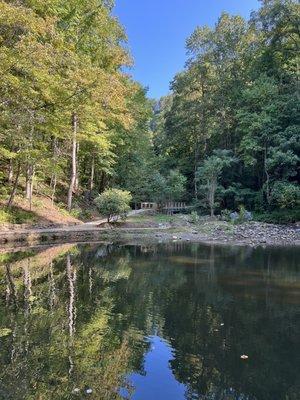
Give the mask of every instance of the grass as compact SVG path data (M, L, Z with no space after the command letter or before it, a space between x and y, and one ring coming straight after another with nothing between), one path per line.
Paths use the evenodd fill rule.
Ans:
M33 212L27 211L24 210L17 207L10 207L12 208L3 207L0 211L0 224L4 224L8 223L13 224L17 224L32 223L37 221L37 217L36 216Z

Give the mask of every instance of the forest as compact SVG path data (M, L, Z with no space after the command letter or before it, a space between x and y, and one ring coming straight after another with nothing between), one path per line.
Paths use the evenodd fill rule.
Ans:
M291 222L299 219L300 211L299 167L299 130L300 6L295 0L262 0L260 9L252 13L249 20L223 13L214 27L198 26L186 41L187 57L185 68L171 81L170 94L160 99L148 99L146 89L136 82L127 71L133 64L124 29L113 14L114 0L16 0L0 1L0 204L9 211L18 196L26 197L31 207L33 195L45 196L69 211L91 205L98 194L111 187L131 192L133 203L148 201L184 200L201 213L220 214L244 208L257 213L258 218L272 222Z

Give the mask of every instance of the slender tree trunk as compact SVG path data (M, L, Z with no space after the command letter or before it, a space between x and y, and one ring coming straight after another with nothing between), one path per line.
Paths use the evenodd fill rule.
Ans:
M16 174L14 183L9 199L7 203L7 207L11 207L13 203L17 188L19 180L19 179L21 168L20 164L18 164L18 168Z
M27 168L26 177L26 199L30 200L29 201L30 207L30 211L32 208L32 202L33 188L34 172L34 166L29 164Z
M12 185L13 181L13 161L11 158L9 161L8 176L8 181L9 185Z
M71 211L72 207L72 202L73 194L75 187L77 175L77 129L78 125L77 114L73 112L72 121L73 128L72 145L72 162L71 177L68 194L68 210Z
M74 191L77 192L79 188L79 172L77 164L77 159L79 152L79 143L77 143L76 146L76 166L75 171L76 169L75 175L76 177L75 178Z
M51 177L50 188L51 186L52 192L51 198L52 204L54 204L55 196L56 192L57 180L57 174L56 170L55 170ZM54 137L53 140L53 160L55 164L57 163L58 155L58 149L57 138Z
M52 192L51 199L53 205L54 203L56 191L57 181L57 177L56 172L53 176L52 185Z
M93 155L91 167L90 182L90 197L91 199L93 188L94 190L94 185L95 169L95 159Z

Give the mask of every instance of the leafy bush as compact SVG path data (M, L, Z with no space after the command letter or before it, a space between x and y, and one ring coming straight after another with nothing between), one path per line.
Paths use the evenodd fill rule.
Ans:
M231 221L230 214L231 216L231 211L227 209L225 209L221 211L221 220L223 221L227 221L227 222Z
M117 189L108 189L100 195L94 200L96 206L101 214L107 217L109 223L113 217L117 217L121 216L122 218L126 218L127 214L130 209L130 203L132 199L130 192Z
M190 215L189 216L189 221L190 223L194 223L195 224L199 222L200 218L197 212L196 211L192 211Z
M289 209L300 205L300 190L299 186L288 182L283 181L279 181L274 184L272 189L271 200L274 207L278 206L283 209Z
M255 214L254 218L256 221L270 223L279 224L283 224L294 223L300 221L300 208L292 210L277 210L269 213L265 213Z

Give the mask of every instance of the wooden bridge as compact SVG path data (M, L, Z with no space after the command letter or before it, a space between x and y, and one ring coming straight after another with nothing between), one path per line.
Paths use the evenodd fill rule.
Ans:
M141 203L141 209L145 209L161 211L169 213L178 212L186 210L188 208L185 202L169 202L159 203L143 202L145 203Z

